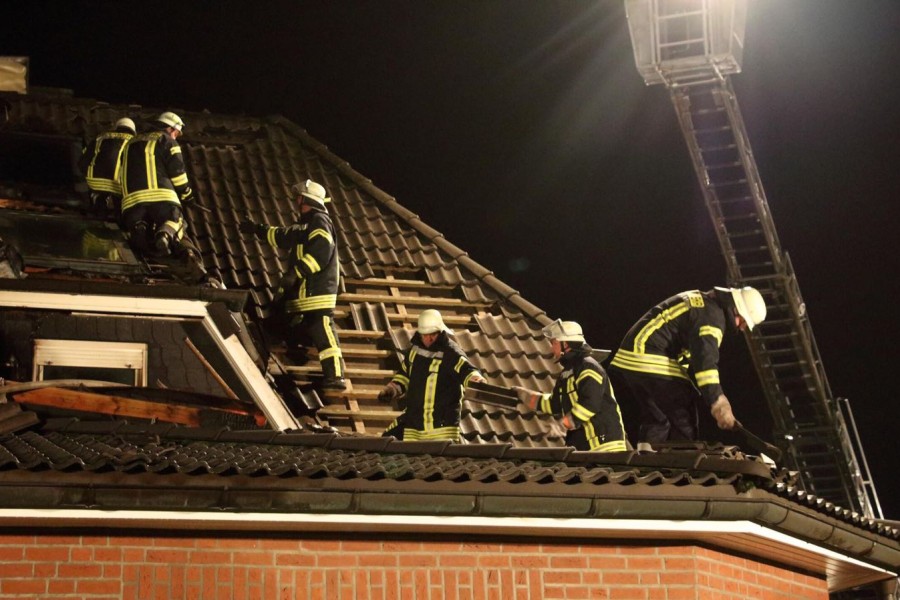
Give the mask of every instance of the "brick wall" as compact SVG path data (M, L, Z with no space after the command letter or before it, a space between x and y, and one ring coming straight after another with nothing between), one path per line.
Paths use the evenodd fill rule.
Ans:
M828 599L825 580L713 550L694 546L656 546L525 543L463 543L456 541L390 541L303 537L287 539L232 538L43 536L0 535L0 600L26 598L146 599L195 598L279 599L283 598L368 600L387 599L507 600L568 599L646 599L651 600Z

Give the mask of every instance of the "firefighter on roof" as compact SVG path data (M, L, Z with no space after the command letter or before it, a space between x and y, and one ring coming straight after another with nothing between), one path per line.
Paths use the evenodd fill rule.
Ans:
M91 192L91 203L93 208L101 210L109 210L119 214L122 192L120 177L121 158L125 145L135 134L136 130L134 121L126 117L116 121L114 130L102 133L85 146L78 166Z
M611 371L617 384L625 385L632 392L642 412L638 437L639 449L656 442L698 439L698 393L721 429L733 429L736 422L730 403L723 391L718 370L719 350L726 330L741 331L750 330L766 318L766 307L761 294L751 287L735 289L718 287L708 291L687 291L671 297L648 311L627 333L611 362Z
M628 450L621 414L612 386L604 369L591 355L592 349L586 342L580 325L576 322L556 320L543 330L544 335L550 340L554 357L563 368L550 394L542 394L521 388L516 388L520 400L531 409L561 417L561 423L566 429L566 444L582 451L614 452Z
M163 112L152 123L153 131L134 136L126 145L122 157L122 221L133 247L142 255L164 257L170 254L196 267L199 276L205 275L200 260L199 253L187 237L182 205L193 201L193 192L189 184L181 149L177 141L182 134L185 122L173 112Z
M466 355L450 337L452 332L445 326L441 315L437 310L427 309L419 315L416 334L411 339L411 345L402 355L400 369L380 393L377 399L387 402L405 394L405 412L387 428L383 435L407 441L424 440L444 440L459 442L459 426L461 406L465 388L470 381L484 382L482 375L469 361Z
M291 189L300 206L301 215L298 222L286 227L275 227L246 220L240 223L240 232L253 234L273 247L290 251L289 270L282 280L277 296L284 304L291 328L291 344L297 343L306 332L317 349L324 375L323 389L345 390L344 365L340 345L333 319L333 314L336 304L340 272L340 267L334 226L326 208L326 202L330 201L323 186L310 180L293 185Z

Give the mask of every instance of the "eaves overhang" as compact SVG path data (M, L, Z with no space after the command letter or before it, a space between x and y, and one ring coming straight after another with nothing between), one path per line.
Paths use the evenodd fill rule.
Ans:
M897 577L897 569L888 569L749 520L717 521L707 520L623 519L480 516L436 516L412 514L354 514L283 512L214 513L186 511L147 511L127 510L105 511L86 509L0 509L0 526L8 528L26 528L31 532L46 530L58 533L65 529L112 529L156 531L184 531L261 533L277 532L400 535L464 535L468 537L507 537L548 538L558 543L568 540L592 540L598 543L621 542L672 542L713 546L799 569L826 578L829 591L834 592Z

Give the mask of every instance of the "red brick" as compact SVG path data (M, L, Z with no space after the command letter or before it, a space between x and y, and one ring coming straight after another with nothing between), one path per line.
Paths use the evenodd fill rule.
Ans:
M510 564L513 568L532 569L542 569L547 567L550 563L550 558L537 555L524 555L520 556L514 555L510 557ZM440 563L444 565L444 557L441 556ZM587 559L585 559L585 567L587 564Z
M660 583L664 585L695 585L695 575L693 572L685 571L664 571L659 574Z
M189 555L189 564L213 564L217 565L224 564L231 564L231 552L219 551L195 550L188 553Z
M604 571L602 574L602 580L604 585L635 585L639 583L639 576L637 573L628 571Z
M96 562L122 562L122 550L119 548L97 548L93 550L93 560Z
M58 577L75 578L84 578L97 577L102 574L102 569L100 565L90 564L64 564L66 563L58 565Z
M341 541L308 540L304 540L301 544L302 548L305 550L318 553L319 552L339 552L341 548Z
M577 556L573 556L563 557L555 556L550 558L550 569L586 569L588 565L588 561L587 557Z
M178 550L158 548L147 549L145 553L144 561L149 563L186 564L190 555L188 550Z
M21 560L24 555L24 549L20 547L8 547L0 546L0 562Z
M78 581L76 585L76 592L84 594L106 594L117 595L121 594L121 583L117 581L105 581L85 580L83 581Z
M581 584L581 573L576 571L548 571L543 574L544 582L548 584Z
M68 547L57 547L53 546L47 547L25 547L24 560L33 561L65 562L69 560L70 550Z
M510 557L503 555L494 554L490 555L486 555L478 557L478 566L482 568L499 567L506 568L510 567Z
M607 570L622 570L626 568L627 563L627 559L619 557L589 557L588 562L588 568L592 569Z
M311 554L291 553L279 553L275 555L275 564L278 566L303 566L312 567L316 565L316 556Z
M359 567L373 567L377 566L388 567L397 567L399 563L398 555L387 553L378 553L376 554L366 554L358 556L358 563Z
M74 594L75 590L75 580L54 579L48 582L47 587L47 592L50 594L57 594L61 595L66 594Z
M476 554L454 554L445 554L437 555L438 564L443 567L475 567L477 564L478 558Z
M401 554L399 557L399 563L400 567L436 567L438 561L437 554L424 554L416 553L414 554Z
M42 580L14 579L7 579L5 580L0 580L0 592L7 594L45 594L47 587L47 583Z
M233 563L242 565L271 566L274 564L274 557L272 553L268 552L235 552L233 556Z
M123 562L130 563L139 563L144 562L145 550L141 549L131 548L126 548L122 550L122 558Z
M17 578L30 577L34 575L34 564L26 562L16 562L14 563L0 563L0 579L4 578L19 577Z
M36 536L8 535L2 535L0 538L0 545L24 546L33 545L36 543Z
M661 570L663 567L663 560L660 558L649 558L643 557L639 558L631 557L627 557L627 568L636 570L657 571Z

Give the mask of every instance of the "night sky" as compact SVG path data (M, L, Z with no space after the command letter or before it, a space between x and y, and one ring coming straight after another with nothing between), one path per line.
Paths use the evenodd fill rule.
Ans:
M725 266L666 90L645 85L635 69L622 0L247 1L141 2L6 0L0 3L0 54L30 56L30 85L70 88L80 97L163 108L287 116L552 316L581 321L593 346L612 349L647 308L678 291L724 284ZM900 519L900 477L895 474L900 403L892 386L900 364L900 299L898 246L900 171L895 163L900 135L896 81L900 66L900 5L896 0L750 0L743 73L732 78L780 239L793 262L834 394L850 398L886 517ZM723 343L722 378L738 419L769 438L768 413L743 341L736 336ZM738 441L711 429L709 438Z

